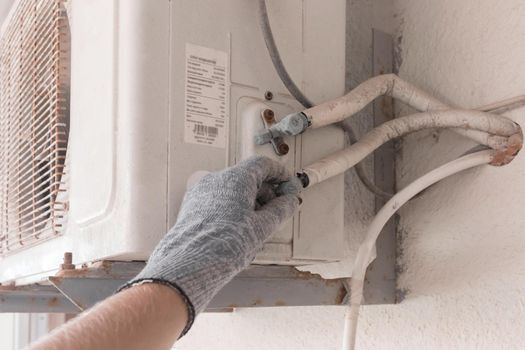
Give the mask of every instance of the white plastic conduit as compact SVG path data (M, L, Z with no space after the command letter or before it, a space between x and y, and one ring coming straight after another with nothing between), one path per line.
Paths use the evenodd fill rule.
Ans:
M488 150L490 151L481 151L461 157L442 166L430 172L416 180L392 197L381 209L375 217L369 227L364 240L360 245L353 268L352 277L350 281L351 289L350 305L345 315L345 323L343 337L343 350L349 350L354 349L355 345L357 324L359 313L359 308L363 299L363 289L365 276L367 268L375 252L375 243L383 228L392 215L404 204L424 189L449 176L464 170L480 165L490 163L496 151Z
M475 108L479 111L490 112L491 112L499 110L507 109L519 106L524 104L525 102L525 95L519 95L510 98L499 101L489 104Z
M491 133L507 137L520 133L520 127L509 119L481 112L465 110L448 110L444 111L434 111L414 114L389 121L375 128L364 136L355 144L320 160L303 168L303 172L309 177L309 187L342 173L359 162L376 149L386 142L393 139L415 131L431 128L467 128Z

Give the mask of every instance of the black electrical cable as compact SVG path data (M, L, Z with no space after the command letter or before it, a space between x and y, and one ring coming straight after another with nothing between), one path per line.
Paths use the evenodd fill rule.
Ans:
M306 108L312 107L313 103L304 95L291 78L287 71L281 58L274 39L269 21L265 0L259 0L258 8L259 10L259 24L271 59L274 67L280 78L283 83L292 96Z

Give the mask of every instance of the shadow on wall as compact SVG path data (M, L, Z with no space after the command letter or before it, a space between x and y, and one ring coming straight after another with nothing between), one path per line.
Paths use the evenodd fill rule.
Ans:
M444 181L425 193L422 198L408 205L411 215L406 217L400 230L402 250L400 259L402 272L398 281L398 288L406 294L406 298L417 298L418 296L457 293L468 288L482 288L499 280L503 274L507 278L513 275L523 279L523 268L518 262L522 260L522 253L525 248L525 241L521 238L523 229L519 219L509 214L509 208L522 208L525 204L525 199L518 192L510 198L508 194L508 183L499 179L513 177L518 183L525 182L525 174L515 170L525 166L525 156L518 157L510 165L500 168L486 166L460 174ZM494 218L492 225L487 225L483 218ZM442 191L448 187L455 191Z

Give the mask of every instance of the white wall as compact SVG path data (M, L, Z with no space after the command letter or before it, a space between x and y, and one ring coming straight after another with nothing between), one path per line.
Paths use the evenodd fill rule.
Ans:
M525 258L523 251L525 244L525 218L522 213L525 178L525 158L522 154L510 165L504 168L485 167L455 177L437 186L403 211L401 226L403 254L401 260L404 270L399 281L400 287L409 291L407 299L396 307L365 309L361 330L361 348L429 349L503 349L524 348L525 342L522 337L525 324L522 307L525 300ZM396 3L402 19L402 76L457 106L472 107L525 92L525 72L523 68L525 27L525 3L520 0L497 1L493 0L400 0ZM399 182L402 186L418 175L468 149L468 144L451 133L430 133L425 136L415 135L404 142L398 168ZM508 114L520 123L524 123L523 108Z
M519 349L525 347L523 337L525 326L525 217L523 213L525 188L525 154L505 168L484 167L456 176L437 186L403 210L400 227L403 254L400 260L403 270L398 286L408 292L406 298L400 305L364 307L360 321L358 343L359 349ZM471 107L525 92L525 2L518 0L396 0L394 13L402 25L401 75L449 102L464 107ZM202 315L189 335L179 343L177 349L338 349L341 335L342 309L333 308L311 308L239 310L231 314L212 314ZM404 141L398 162L399 182L401 186L433 167L460 154L470 146L457 136L445 132L414 135ZM507 114L519 122L525 122L525 107ZM371 1L349 1L367 9L371 6Z
M14 331L15 327L15 319L14 314L9 314L0 314L0 349L10 350L14 350L15 339L15 335Z

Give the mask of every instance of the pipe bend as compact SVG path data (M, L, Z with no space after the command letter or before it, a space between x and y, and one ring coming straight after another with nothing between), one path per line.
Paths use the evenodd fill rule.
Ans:
M522 145L521 129L516 123L505 117L477 111L461 110L446 110L418 113L391 120L375 128L365 135L355 144L309 165L302 170L308 177L310 186L328 179L341 173L354 166L383 144L388 141L419 130L434 128L466 128L506 137L509 141L506 146L498 150L498 155L493 162L493 165L506 164L511 161Z

